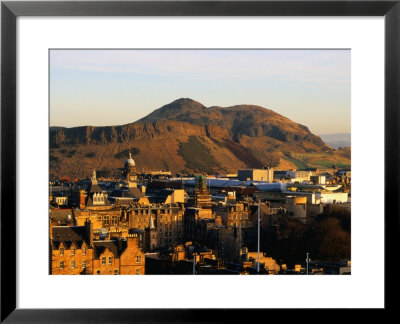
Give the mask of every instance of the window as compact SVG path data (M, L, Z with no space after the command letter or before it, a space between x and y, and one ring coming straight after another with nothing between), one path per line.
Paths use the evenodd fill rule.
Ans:
M60 247L60 256L63 256L64 254L64 248L62 247Z
M77 248L73 247L71 249L71 255L75 255L76 249Z
M97 217L98 221L101 221L103 219L101 218L103 217L99 216Z
M112 257L108 257L108 264L111 265L112 264L112 260L113 258Z
M140 269L136 269L136 274L139 275L141 274Z
M72 260L71 263L71 269L75 269L75 260Z
M139 263L141 262L141 256L139 255L137 256L136 257L136 262Z
M114 269L114 275L118 275L118 269Z
M106 265L106 257L102 257L102 265Z
M60 261L60 269L64 269L64 261Z
M82 263L82 268L86 268L87 266L87 260L83 260Z
M82 251L82 255L84 255L85 257L86 253L86 247L83 247Z
M98 276L100 274L100 270L98 270L96 272Z

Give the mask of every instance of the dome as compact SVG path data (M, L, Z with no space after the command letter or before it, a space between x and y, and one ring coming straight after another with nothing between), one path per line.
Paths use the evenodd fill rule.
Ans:
M129 157L125 162L125 167L135 167L135 162L132 158L131 153L129 153Z

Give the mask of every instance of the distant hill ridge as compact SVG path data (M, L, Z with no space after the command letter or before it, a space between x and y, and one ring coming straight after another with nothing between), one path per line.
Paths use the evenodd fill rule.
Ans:
M50 160L51 172L82 178L83 173L89 174L91 168L102 169L114 172L123 163L114 156L130 148L137 148L135 159L139 169L161 169L176 172L232 172L245 167L259 167L271 165L295 166L289 155L294 152L303 153L321 152L332 154L333 150L323 142L321 138L311 133L307 127L296 123L271 110L256 105L238 105L230 107L206 107L200 103L189 98L181 98L161 107L138 121L124 125L102 127L86 126L70 128L50 128ZM200 160L208 154L207 163L200 163ZM80 169L75 171L73 165L78 165L79 160ZM202 156L198 155L202 151Z
M341 147L351 147L351 134L349 133L337 133L333 134L324 134L319 136L324 140L325 143L334 148L337 149Z

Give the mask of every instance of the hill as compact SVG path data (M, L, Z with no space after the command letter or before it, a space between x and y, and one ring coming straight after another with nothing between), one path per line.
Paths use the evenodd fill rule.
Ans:
M118 173L129 151L134 155L138 170L169 170L174 173L183 172L232 173L241 168L259 168L265 166L277 166L283 169L296 168L296 161L300 161L292 154L319 154L328 161L337 157L337 152L323 142L321 138L311 133L307 127L296 123L268 109L253 105L240 105L229 107L206 107L200 103L188 98L182 98L160 108L134 123L118 126L100 127L86 126L82 127L50 129L50 176L87 177L93 168L105 175ZM342 162L350 164L350 160L344 157Z

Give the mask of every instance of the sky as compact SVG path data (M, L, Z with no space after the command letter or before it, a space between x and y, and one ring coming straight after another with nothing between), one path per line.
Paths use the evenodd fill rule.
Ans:
M98 126L122 125L136 121L162 106L180 98L190 98L199 102L208 107L215 106L225 107L242 104L258 105L272 110L298 123L305 125L315 134L350 133L351 73L351 50L234 50L50 50L50 126L74 127L87 125Z

